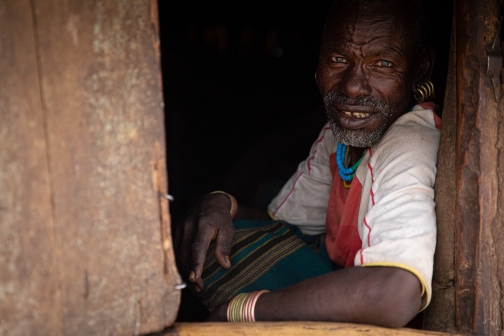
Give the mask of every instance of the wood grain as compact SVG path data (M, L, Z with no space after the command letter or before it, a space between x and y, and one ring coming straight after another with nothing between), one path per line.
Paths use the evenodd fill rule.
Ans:
M57 296L58 277L54 249L54 233L51 207L49 174L39 82L31 8L29 0L5 0L0 2L0 241L0 335L60 335L59 312L59 302Z
M248 336L263 335L282 335L297 336L314 335L334 335L357 336L363 335L386 336L392 336L449 335L445 333L424 331L404 328L400 329L386 328L367 325L340 323L316 322L259 322L255 323L178 323L168 331L159 334L156 336L174 336L213 335L217 336L236 335Z
M455 220L456 198L456 157L457 149L456 145L457 133L456 67L455 26L453 26L450 50L448 75L442 119L443 123L439 150L438 154L437 173L435 187L435 194L437 225L437 242L434 260L433 291L431 303L425 312L424 328L429 330L448 331L455 331Z
M497 271L497 258L495 252L495 244L500 237L492 236L492 225L497 215L498 197L498 166L497 132L500 119L490 80L486 76L486 57L485 46L493 40L497 32L499 7L495 0L486 0L478 2L467 0L457 0L455 4L456 25L457 83L457 177L456 240L456 326L463 333L482 335L499 335L502 328L502 313L500 309L501 293Z
M148 0L136 1L132 0L108 1L47 0L33 2L40 63L43 98L45 102L49 153L53 184L55 234L60 263L62 330L64 335L128 335L153 332L173 324L181 295L173 287L181 281L174 264L167 201L159 198L158 193L167 191L165 140L162 103L156 9L151 7L157 2Z
M497 172L496 182L498 190L497 207L497 213L492 223L492 235L496 241L495 246L495 256L497 259L497 276L501 285L504 281L504 245L499 239L504 236L504 207L502 206L504 203L504 99L501 99L498 108L498 124L496 148L498 152L496 159L497 159ZM504 307L504 299L501 291L500 300L501 321L503 317Z

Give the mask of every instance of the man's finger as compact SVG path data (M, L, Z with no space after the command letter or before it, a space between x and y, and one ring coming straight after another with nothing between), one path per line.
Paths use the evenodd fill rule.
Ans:
M194 291L199 292L203 290L204 288L204 283L201 277L199 278L197 278L195 282L192 285Z
M201 277L196 277L195 272L193 271L191 271L188 278L189 282L191 282L192 287L196 289L197 293L198 292L203 289L204 285L203 281Z
M214 238L216 234L216 227L210 224L205 223L200 221L197 226L197 230L191 245L191 271L194 272L194 276L193 280L196 280L201 277L202 272L204 263L206 259L206 254L208 250L210 243Z
M231 266L230 260L231 250L232 241L234 236L234 229L232 222L220 228L217 235L215 245L215 257L220 266L228 270Z

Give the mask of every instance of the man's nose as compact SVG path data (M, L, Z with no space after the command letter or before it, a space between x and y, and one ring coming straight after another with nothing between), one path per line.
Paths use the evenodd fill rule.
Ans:
M351 98L355 98L358 96L366 96L370 95L371 91L371 87L369 81L369 79L366 74L363 70L361 66L355 65L356 66L349 67L346 71L342 81L340 83L340 91L344 92L347 96Z

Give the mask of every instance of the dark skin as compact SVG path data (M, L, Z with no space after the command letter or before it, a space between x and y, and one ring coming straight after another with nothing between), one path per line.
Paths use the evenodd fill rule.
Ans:
M396 15L407 8L380 8L380 13L376 13L373 9L359 13L358 9L343 11L333 10L329 17L319 58L319 63L316 74L316 82L323 98L331 91L344 93L350 98L361 96L372 96L392 107L391 115L387 118L386 129L390 126L414 104L412 92L416 93L414 88L423 83L430 78L434 57L433 49L429 47L422 50L416 55L412 40L403 33L408 24L406 15ZM382 121L378 112L373 107L341 105L332 114L333 119L343 128L357 130L364 136L377 129ZM350 165L354 164L363 154L366 148L350 146ZM368 118L357 118L347 115L343 112L357 112L370 114Z
M189 211L189 215L181 226L177 230L175 237L174 246L176 252L177 264L183 278L189 281L195 291L199 291L203 289L203 281L201 277L206 256L206 252L211 242L215 240L215 257L220 266L226 269L231 267L229 259L231 249L231 245L234 234L233 220L247 219L252 220L270 220L269 214L254 209L239 205L235 215L232 219L230 213L231 201L227 195L219 194L209 194L204 197L199 204L196 205Z
M316 76L319 89L324 98L331 91L341 92L352 98L362 95L375 97L393 109L385 122L378 112L367 106L336 106L332 114L333 119L344 128L358 130L362 136L375 130L384 122L388 127L411 107L413 88L430 77L434 56L432 49L427 48L417 53L404 32L408 26L407 12L404 8L391 7L366 11L352 10L333 10L325 32ZM299 320L352 322L374 324L395 327L403 326L414 317L422 305L421 286L416 276L405 270L392 267L352 267L304 281L284 289L262 295L258 300L255 311L256 320ZM178 263L182 274L197 291L204 287L201 276L207 248L212 240L216 242L215 257L224 269L229 269L230 246L234 232L230 213L230 199L224 194L207 195L192 211L182 230L177 231L175 246ZM269 219L269 215L239 206L234 219ZM227 302L214 310L209 321L226 321ZM366 149L350 146L350 164L358 160ZM365 113L359 117L349 116L344 112Z

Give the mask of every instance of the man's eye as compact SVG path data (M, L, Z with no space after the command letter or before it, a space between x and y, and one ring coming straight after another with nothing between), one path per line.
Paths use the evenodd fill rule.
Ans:
M383 60L382 60L375 62L375 66L376 66L384 68L388 68L393 67L393 64L391 62Z
M334 56L330 58L331 61L335 63L347 63L346 59L342 57L336 56Z

